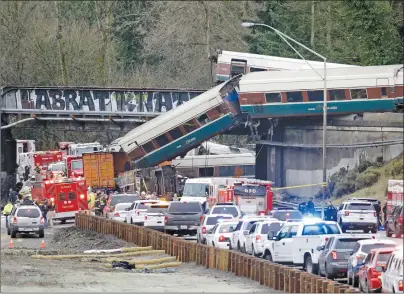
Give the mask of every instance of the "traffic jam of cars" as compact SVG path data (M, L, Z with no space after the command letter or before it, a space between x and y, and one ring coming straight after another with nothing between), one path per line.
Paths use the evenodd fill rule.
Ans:
M332 279L346 279L347 283L365 292L403 292L403 248L392 239L382 237L378 231L378 219L371 199L352 199L342 203L338 210L336 221L326 221L313 216L304 216L299 210L289 209L273 209L265 213L245 214L235 202L217 202L207 210L200 201L181 201L137 200L131 203L116 203L114 212L109 217L119 221L151 228L181 237L194 237L198 243L224 249L235 250L281 264L302 268L308 272ZM393 206L386 222L386 226L390 221L402 224L403 204ZM390 234L387 229L386 236Z

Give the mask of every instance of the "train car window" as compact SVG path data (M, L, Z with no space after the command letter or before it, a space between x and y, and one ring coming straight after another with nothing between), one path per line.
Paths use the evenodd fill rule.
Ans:
M198 124L197 126L196 123L192 120L189 121L183 125L183 126L187 133L189 133L197 129L198 128Z
M265 93L266 103L280 103L281 101L281 93Z
M169 133L173 139L174 140L175 140L183 136L183 135L178 127L177 128L170 130Z
M169 143L169 139L167 138L165 134L162 135L156 138L156 140L160 147L162 147L167 144Z
M320 90L316 91L307 91L308 96L308 100L311 101L322 101L324 100L323 96L324 98L324 92Z
M328 94L329 98L329 100L333 101L336 100L345 100L345 90L341 89L336 89L338 90L330 90Z
M234 176L236 168L234 167L236 166L220 166L219 169L219 177L230 177Z
M152 152L155 148L155 147L151 141L147 143L142 145L143 148L146 153L148 153Z
M208 167L206 168L199 168L199 177L213 177L214 173L214 168L212 167Z
M243 171L245 176L254 176L255 174L255 166L253 165L247 165L243 166Z
M250 67L250 72L255 72L268 71L266 69L262 68Z
M381 89L382 97L387 97L388 96L387 93L387 88L386 87L382 87Z
M351 98L354 99L367 99L368 97L367 98L367 93L366 89L352 89L350 90L351 94Z
M299 102L303 102L303 97L302 92L298 91L300 92L286 92L287 100L290 103Z
M197 118L198 122L202 125L204 125L210 122L210 121L209 117L205 114L202 115Z
M236 76L240 74L244 74L247 66L247 61L245 60L233 59L231 60L230 77Z

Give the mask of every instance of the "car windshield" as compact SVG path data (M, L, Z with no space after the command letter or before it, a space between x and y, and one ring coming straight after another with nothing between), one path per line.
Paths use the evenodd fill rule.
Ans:
M251 221L245 224L245 229L243 230L250 230L254 223L258 222L256 221Z
M61 163L57 163L49 165L48 170L51 171L60 171L60 172L64 171L64 164L62 161Z
M121 196L112 196L110 204L110 206L114 206L119 203L131 203L137 200L138 200L138 196L134 195L123 195Z
M204 183L188 183L186 182L184 186L183 195L183 196L190 197L206 197L208 193L207 193L209 186L208 184Z
M270 224L263 224L261 230L261 234L268 234L270 231L276 233L283 227L283 225L279 223L274 223Z
M215 225L219 220L226 219L232 219L232 217L230 216L216 216L212 217L208 217L206 223L206 225ZM235 225L234 228L236 227Z
M201 213L202 211L202 207L199 202L192 202L188 203L178 202L174 202L170 205L169 212L172 213L197 213Z
M79 160L72 160L71 164L72 168L72 170L82 170L83 168L83 163L82 159L77 159Z
M349 210L374 210L374 205L373 207L372 203L349 203L346 209Z
M385 263L383 264L387 263L387 262L389 258L392 253L390 252L383 252L379 254L377 259L377 263Z
M376 244L366 244L362 246L362 250L360 250L366 253L369 253L372 249L385 248L389 248L396 247L396 244L391 244L380 243Z
M303 230L302 235L321 235L336 234L340 234L340 232L337 225L336 224L332 224L318 223L320 224L306 225L304 226Z
M36 218L40 217L40 213L38 209L26 208L22 208L24 209L19 209L17 213L17 217L21 217Z
M147 210L153 203L149 202L141 202L137 205L136 209L143 209Z
M366 238L345 238L343 239L337 239L335 245L335 249L343 249L352 250L355 246L357 242L357 241L365 239Z
M211 214L229 214L233 216L233 217L237 217L239 213L236 207L231 207L222 206L218 207L214 207Z
M236 227L237 223L230 223L228 224L224 224L220 227L219 232L220 233L230 233L230 228L232 227L234 229Z
M118 203L115 207L115 211L123 211L127 208L128 208L133 204L131 203Z
M298 211L275 211L272 216L272 217L277 219L281 221L285 221L289 219L299 220L303 218L303 215Z

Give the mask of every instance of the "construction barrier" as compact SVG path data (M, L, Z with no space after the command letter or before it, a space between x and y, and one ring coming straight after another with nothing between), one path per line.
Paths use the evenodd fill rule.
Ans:
M189 241L147 228L115 221L100 217L80 213L76 214L75 223L78 228L92 231L104 234L110 234L128 242L144 247L150 246L155 250L163 250L167 254L176 257L179 262L192 262L210 269L216 269L222 271L231 272L238 276L245 277L258 282L270 288L290 293L360 293L360 291L347 285L293 268L275 263L235 251L220 249Z

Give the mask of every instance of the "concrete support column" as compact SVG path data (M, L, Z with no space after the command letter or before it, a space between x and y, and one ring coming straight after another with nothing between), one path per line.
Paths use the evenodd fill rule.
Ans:
M283 187L285 183L284 157L283 156L284 152L283 147L271 146L268 145L256 144L256 157L255 174L257 179L274 181L276 187ZM260 139L270 141L283 142L284 134L284 127L280 119L276 125L266 119L262 119L258 130L260 135Z

